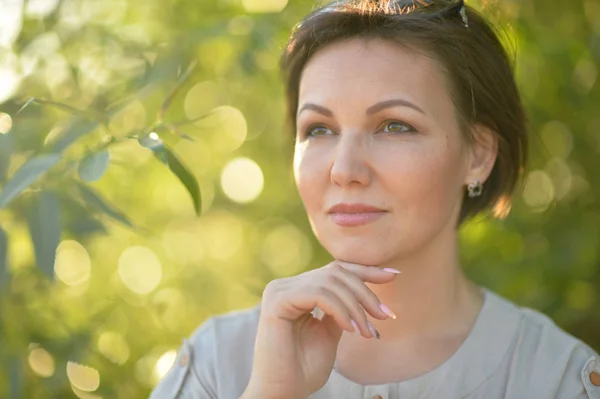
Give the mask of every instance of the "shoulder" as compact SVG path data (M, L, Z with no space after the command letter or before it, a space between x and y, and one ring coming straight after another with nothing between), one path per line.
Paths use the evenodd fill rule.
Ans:
M184 340L173 366L154 390L151 398L164 399L168 398L199 397L203 398L238 397L246 387L251 371L255 337L258 324L260 304L252 308L233 311L209 317L194 331L190 338Z
M226 344L232 344L237 346L246 344L250 339L253 343L258 325L260 312L260 304L250 308L232 311L210 317L194 331L190 339L192 345L196 348L208 347L213 349L215 345Z
M254 347L260 312L260 304L250 308L232 311L210 317L200 326L196 330L190 337L192 365L194 373L198 376L204 375L208 379L215 382L216 390L222 393L220 384L227 380L230 386L226 389L235 390L237 385L244 389L251 373L254 351Z
M527 374L527 385L535 390L535 397L577 398L585 398L600 399L600 386L600 382L596 378L600 379L600 357L590 346L558 326L552 318L542 312L523 306L519 306L505 300L520 316L520 321L514 343L512 360L510 366L513 372Z

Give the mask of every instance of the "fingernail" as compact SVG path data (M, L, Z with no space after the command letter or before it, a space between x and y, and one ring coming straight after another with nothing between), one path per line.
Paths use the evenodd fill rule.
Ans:
M402 272L392 268L382 268L384 269L380 269L383 271L396 274L400 274Z
M380 307L383 312L391 318L394 319L398 318L397 317L386 305L382 304L380 304Z
M352 318L351 320L351 324L353 327L355 331L356 332L360 332L360 330L358 325Z
M368 327L371 332L375 337L375 338L380 339L380 335L378 331L376 329L372 324L372 323L368 321Z

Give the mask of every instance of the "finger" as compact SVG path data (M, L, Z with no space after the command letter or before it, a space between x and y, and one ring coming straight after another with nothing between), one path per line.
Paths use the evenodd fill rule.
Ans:
M333 292L329 288L319 287L315 289L316 294L313 297L317 307L324 313L324 315L333 318L340 328L349 332L353 332L355 331L351 321L351 313L343 301ZM310 299L306 298L309 302ZM307 294L311 296L313 295Z
M329 275L326 285L327 289L331 291L344 305L349 311L351 319L356 321L361 335L367 338L373 337L369 324L365 310L359 302L353 291L340 279L338 273Z
M366 286L364 282L354 274L349 272L342 268L341 270L332 273L335 278L340 280L351 293L354 299L354 301L360 304L364 310L377 319L384 320L390 317L395 318L395 315L387 313L382 307L382 303L376 295L370 288Z
M355 275L363 281L379 284L387 283L395 279L398 273L393 273L380 268L375 266L368 266L345 262L344 261L336 260L324 267L327 268L334 268L341 267L347 271Z

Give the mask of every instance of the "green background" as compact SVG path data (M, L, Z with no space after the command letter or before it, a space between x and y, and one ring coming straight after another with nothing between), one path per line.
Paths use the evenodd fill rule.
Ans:
M291 170L293 139L287 128L278 59L293 25L315 5L312 1L298 0L92 0L0 2L0 229L0 398L144 398L169 367L182 340L210 315L255 305L267 281L324 265L330 259L312 235L293 182ZM596 0L574 1L534 0L468 1L495 22L515 58L518 81L529 113L532 142L531 162L507 220L476 219L461 229L461 245L465 270L475 281L524 306L535 308L551 316L563 328L600 351L600 91L597 77L600 60L600 3Z

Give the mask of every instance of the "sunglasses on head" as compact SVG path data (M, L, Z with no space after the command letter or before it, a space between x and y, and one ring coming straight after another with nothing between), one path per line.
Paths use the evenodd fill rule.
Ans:
M422 14L432 18L445 18L457 15L461 17L465 28L468 28L468 19L465 7L464 0L452 0L448 1L438 0L396 0L381 5L376 11L391 15ZM317 14L332 12L343 12L347 9L346 7L361 3L356 1L348 0L340 0L329 4L320 9ZM372 5L378 5L380 1L375 0L366 3L367 6Z

